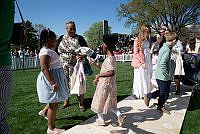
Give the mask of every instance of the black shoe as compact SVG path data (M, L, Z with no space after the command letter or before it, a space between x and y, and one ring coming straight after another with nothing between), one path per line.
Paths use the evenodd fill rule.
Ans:
M176 95L180 95L180 90L176 90L175 96Z
M59 108L62 110L70 106L70 104L66 105L63 105Z

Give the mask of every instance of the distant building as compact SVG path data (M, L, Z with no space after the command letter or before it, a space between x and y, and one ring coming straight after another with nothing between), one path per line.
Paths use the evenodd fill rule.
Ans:
M12 34L11 44L19 46L24 46L25 44L25 38L24 34L23 25L22 23L14 23L13 36Z
M200 23L196 23L198 24L194 24L186 26L186 28L188 28L190 36L191 37L196 37L198 34L200 37Z

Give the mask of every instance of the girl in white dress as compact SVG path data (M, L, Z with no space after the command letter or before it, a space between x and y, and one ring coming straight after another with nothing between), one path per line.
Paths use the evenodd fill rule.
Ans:
M58 105L58 103L66 100L69 96L69 89L67 84L67 80L64 74L64 71L58 55L55 51L51 50L56 47L56 36L54 32L49 30L50 29L43 29L40 35L40 42L43 46L39 54L40 61L41 71L38 76L37 81L37 91L40 104L41 103L45 103L47 104L44 109L39 112L39 115L46 117L47 115L48 119L48 125L47 134L56 134L61 133L65 131L66 130L62 129L55 128L56 113Z
M147 25L143 25L141 28L141 30L138 36L134 42L134 55L135 57L132 62L132 65L136 65L134 67L134 77L133 90L133 94L135 98L144 98L144 94L145 95L150 92L151 92L152 88L151 80L152 74L152 63L150 53L150 41L149 43L150 27Z

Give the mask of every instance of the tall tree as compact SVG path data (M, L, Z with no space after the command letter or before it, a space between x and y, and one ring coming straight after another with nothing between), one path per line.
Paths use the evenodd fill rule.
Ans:
M31 22L27 20L25 24L26 24L27 36L27 46L28 46L30 50L38 49L38 39L37 32L34 28Z
M86 40L88 44L88 46L92 47L92 48L100 46L102 44L103 30L103 22L101 21L99 22L97 22L93 24L92 25L88 30L89 31L84 32L83 35L85 38L86 36ZM108 33L111 33L111 28L109 25L108 29Z
M37 31L36 34L38 38L38 43L37 43L39 47L40 45L40 34L43 29L45 29L45 26L42 24L35 24L34 27L35 30Z
M118 16L120 21L123 17L127 19L125 25L126 26L133 26L133 28L139 28L142 24L146 23L150 25L154 30L158 32L161 27L164 26L171 29L179 34L181 33L181 29L188 25L199 22L200 12L200 1L198 0L129 0L125 3L121 3L119 8L117 8Z
M42 30L46 28L45 27L43 24L36 24L35 23L34 28L37 32L36 34L39 36Z

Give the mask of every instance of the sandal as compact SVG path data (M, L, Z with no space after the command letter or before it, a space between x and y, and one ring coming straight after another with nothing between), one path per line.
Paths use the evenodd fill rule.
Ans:
M59 134L65 132L65 129L53 128L55 129L51 130L48 128L47 130L47 134Z
M81 112L84 112L86 110L84 106L80 106L79 108Z
M41 116L45 117L44 118L48 120L48 118L46 114L42 112L42 109L38 114Z
M99 126L105 126L106 125L104 120L102 120L96 119L96 125Z
M70 106L70 104L66 105L62 105L60 108L60 109L64 109Z

